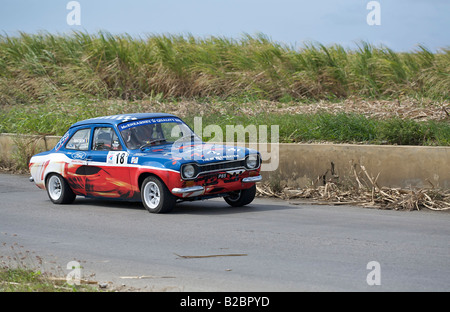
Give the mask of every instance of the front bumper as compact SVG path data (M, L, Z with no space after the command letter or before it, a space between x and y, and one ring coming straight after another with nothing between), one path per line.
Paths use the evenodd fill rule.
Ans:
M262 176L260 175L256 176L248 177L242 179L242 182L245 183L253 183L258 182L262 180Z
M174 194L178 195L182 195L183 197L188 196L188 197L196 195L200 195L204 194L206 190L204 186L198 185L194 186L192 186L181 188L174 188L170 191ZM242 179L241 182L244 183L253 183L258 182L262 180L262 176L258 174L258 176L247 177Z
M183 194L195 192L204 191L204 187L202 186L191 186L193 187L179 188L173 188L172 191L173 194Z

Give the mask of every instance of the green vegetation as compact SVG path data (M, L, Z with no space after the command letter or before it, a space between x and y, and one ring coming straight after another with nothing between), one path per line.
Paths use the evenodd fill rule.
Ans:
M334 114L324 112L310 115L274 114L266 114L253 117L245 116L230 116L226 118L215 115L211 115L203 119L203 124L219 124L225 133L226 125L237 125L241 124L245 127L249 125L279 125L280 143L307 142L323 141L341 143L360 143L383 144L412 145L433 145L450 146L450 123L433 121L419 122L397 118L392 118L385 120L369 119L362 115L342 113ZM268 127L268 141L271 137L270 127ZM192 119L186 119L189 123Z
M34 270L22 268L0 268L0 292L95 292L99 291L98 288L87 285L72 285L68 284L62 279L54 279L38 270Z
M7 243L2 243L0 247L0 292L88 292L99 291L98 287L94 287L95 283L87 284L84 280L78 285L74 283L73 285L68 283L65 277L60 278L66 274L57 268L50 268L44 269L44 259L32 252L15 243L7 247ZM8 235L6 232L1 234Z
M18 292L27 291L48 291L54 288L51 284L44 280L40 271L35 272L31 270L19 269L0 269L0 291L20 291Z
M221 103L220 109L215 110L209 109L202 118L203 127L213 124L220 126L225 136L227 125L242 125L246 127L250 125L268 125L268 131L267 140L271 140L271 125L279 125L279 142L283 143L328 141L326 142L347 143L393 144L404 145L429 145L450 146L450 123L443 121L430 121L417 122L412 120L396 118L381 119L369 118L360 114L348 113L337 113L321 112L313 114L266 113L248 114L237 111L228 103ZM63 135L70 125L77 121L98 116L131 112L155 111L155 108L140 107L139 102L114 103L96 102L89 103L76 101L65 104L33 105L18 105L4 112L0 117L0 133L47 134ZM195 111L187 111L182 117L194 129L194 123ZM161 107L157 111L171 111ZM168 107L178 105L171 102ZM206 141L212 137L204 137Z
M128 35L115 36L103 32L93 35L76 31L71 35L64 36L45 33L33 35L23 33L18 37L0 36L0 104L43 102L49 99L65 100L78 97L113 98L137 100L157 95L167 98L232 97L267 99L279 101L345 98L350 96L395 98L401 95L432 98L438 100L449 100L450 79L450 49L435 53L422 46L410 53L397 53L384 46L377 47L362 41L354 51L338 45L328 46L314 43L297 50L291 47L274 42L262 34L254 36L246 35L239 40L218 37L198 38L191 36L174 36L156 35L137 40Z
M397 53L384 46L377 47L365 42L359 43L356 49L350 50L338 45L326 46L316 43L297 49L274 42L264 35L246 36L239 40L215 37L197 38L189 36L154 35L139 39L126 35L115 36L102 32L94 35L79 32L68 35L55 35L44 33L33 35L23 33L16 37L0 36L0 132L62 135L71 124L79 120L103 115L155 111L175 113L192 125L194 116L203 116L203 125L218 124L225 130L225 125L280 125L280 142L304 142L321 141L380 144L436 145L450 145L450 131L447 117L419 122L398 117L379 118L371 115L344 111L303 113L259 109L257 113L251 113L251 106L262 101L268 101L297 108L321 101L333 103L348 99L401 101L412 98L417 105L444 107L450 98L450 49L433 52L422 46L409 53Z

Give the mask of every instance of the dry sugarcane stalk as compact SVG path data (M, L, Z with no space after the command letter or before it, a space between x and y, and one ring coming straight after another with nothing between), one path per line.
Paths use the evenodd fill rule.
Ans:
M359 205L367 207L376 207L385 209L406 210L419 209L423 207L434 211L450 210L450 191L444 191L436 190L434 185L430 182L433 188L430 190L423 189L415 190L409 190L394 188L380 187L378 184L379 172L375 178L370 175L364 166L360 166L361 170L370 183L368 183L358 175L356 168L357 164L352 164L352 172L357 184L357 189L350 189L339 183L330 181L326 182L324 186L315 186L314 182L311 187L307 187L303 189L284 188L281 192L274 192L269 185L265 185L257 186L258 195L276 197L284 199L303 198L311 198L317 200L324 200L327 204L340 205L349 204ZM433 192L439 199L434 199L426 192ZM316 181L320 180L321 176Z
M356 163L353 167L353 172L356 180L358 184L358 189L362 189L363 187L363 186L358 177L356 170Z

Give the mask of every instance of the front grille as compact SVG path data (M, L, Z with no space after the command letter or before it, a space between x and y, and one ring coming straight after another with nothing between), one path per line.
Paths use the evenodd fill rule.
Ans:
M198 177L207 175L210 173L214 173L224 171L244 169L245 170L253 170L258 169L261 164L261 160L258 155L258 166L254 168L247 168L246 163L247 156L245 159L237 160L224 161L206 164L190 163L183 164L180 171L182 179L185 180L193 180L198 178ZM184 168L187 166L193 166L195 169L195 175L191 177L184 177Z
M234 169L245 168L245 160L240 160L236 161L229 161L225 162L208 164L204 165L199 165L199 174L210 172L226 170Z

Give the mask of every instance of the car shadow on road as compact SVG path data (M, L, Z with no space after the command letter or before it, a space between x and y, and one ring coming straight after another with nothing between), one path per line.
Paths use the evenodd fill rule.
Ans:
M241 207L232 207L230 206L222 200L204 200L206 201L195 202L182 202L178 203L171 213L174 214L181 214L212 215L216 215L250 213L259 213L267 211L280 210L293 209L297 209L299 208L288 204L288 202L275 202L269 201L261 203L261 201L254 202L248 205Z
M299 209L299 206L290 205L287 201L262 200L260 199L246 206L240 207L230 207L225 201L218 199L209 199L211 200L178 202L174 208L169 214L180 215L180 214L203 215L218 215L244 213L258 213L267 211L293 209ZM85 198L80 197L76 199L72 205L83 205L95 207L105 207L115 209L125 209L142 210L143 213L151 214L147 212L141 202L132 202L112 200Z
M100 207L104 207L122 209L136 209L145 211L145 209L141 202L131 201L127 201L111 199L107 199L87 198L80 196L78 196L74 202L69 205L67 205L68 207L73 206L85 206Z

